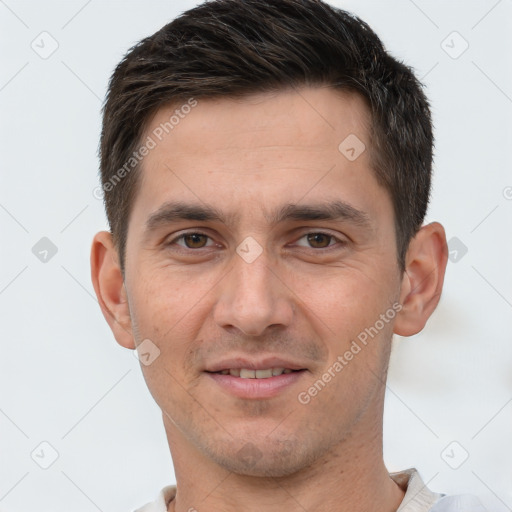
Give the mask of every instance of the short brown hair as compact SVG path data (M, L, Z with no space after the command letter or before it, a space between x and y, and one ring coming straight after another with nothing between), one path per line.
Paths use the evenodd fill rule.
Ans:
M142 40L130 49L116 68L110 80L103 111L103 125L100 143L100 173L107 216L124 275L125 253L129 217L139 181L140 163L131 171L122 173L122 179L113 180L141 144L149 121L161 107L195 98L231 97L308 85L323 85L359 93L368 103L372 116L370 153L373 169L378 180L389 192L394 206L398 261L401 270L405 269L405 256L410 240L422 225L430 197L433 137L429 104L411 68L389 55L378 37L367 24L355 16L318 0L210 0L184 13L152 35Z

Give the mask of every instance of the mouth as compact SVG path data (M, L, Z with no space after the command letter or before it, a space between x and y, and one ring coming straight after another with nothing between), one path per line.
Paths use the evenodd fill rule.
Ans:
M302 384L299 389L299 384L307 370L303 368L289 368L281 366L273 366L267 368L261 367L257 369L251 368L225 368L214 371L205 371L205 375L210 378L219 390L223 393L236 398L246 400L261 400L274 398L291 391L294 385L297 386L297 392L305 386Z
M299 372L306 371L303 369L295 369L279 367L272 368L263 369L237 368L231 368L209 373L224 375L229 375L233 377L244 379L267 379L285 374L289 374L295 372Z

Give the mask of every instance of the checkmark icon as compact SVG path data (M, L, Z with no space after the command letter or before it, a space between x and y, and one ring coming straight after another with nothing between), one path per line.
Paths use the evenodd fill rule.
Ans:
M457 237L453 237L447 242L449 253L449 260L453 263L457 263L466 255L468 251L468 247Z
M42 237L32 248L32 253L43 263L47 263L57 254L58 250L57 246L47 237Z
M350 162L354 161L365 151L366 147L364 143L358 136L354 134L350 134L338 145L338 149Z
M44 469L48 469L59 458L59 454L57 450L47 441L42 441L30 454L32 459L40 468Z
M469 44L467 40L457 31L452 31L448 36L444 38L440 45L444 52L452 59L457 59L469 48Z
M41 59L46 60L58 49L59 45L58 41L47 31L43 31L34 38L31 43L31 48Z
M144 339L137 347L134 352L134 356L145 366L151 365L160 355L160 350L156 344L149 339Z
M246 238L237 246L236 251L242 259L248 263L252 263L254 261L260 256L264 249L261 246L253 237L250 236Z
M469 457L468 451L457 441L453 441L440 453L441 457L444 461L450 468L455 470L464 464Z

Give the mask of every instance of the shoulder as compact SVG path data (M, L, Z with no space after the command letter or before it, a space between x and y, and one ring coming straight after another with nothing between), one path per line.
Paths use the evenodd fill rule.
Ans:
M167 512L169 502L173 499L176 494L176 485L171 485L163 488L159 493L157 497L154 501L134 510L133 512Z
M464 495L445 496L440 499L433 507L430 512L487 512L480 501L476 496L468 494L462 494Z
M390 477L405 491L405 496L397 512L487 512L477 497L469 494L451 496L431 491L423 481L418 471L413 467L403 471L394 473L390 473Z

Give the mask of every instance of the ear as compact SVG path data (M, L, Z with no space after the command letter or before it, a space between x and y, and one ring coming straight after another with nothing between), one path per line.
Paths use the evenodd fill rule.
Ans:
M400 301L403 307L396 318L393 332L401 336L411 336L421 331L438 304L441 295L446 267L448 258L448 254L445 231L441 224L435 222L422 227L411 241L406 256L406 266L401 285Z
M125 348L135 349L129 307L122 274L119 264L117 251L114 246L111 233L103 231L96 234L93 240L91 251L91 277L96 295L103 314L111 329L118 343Z

